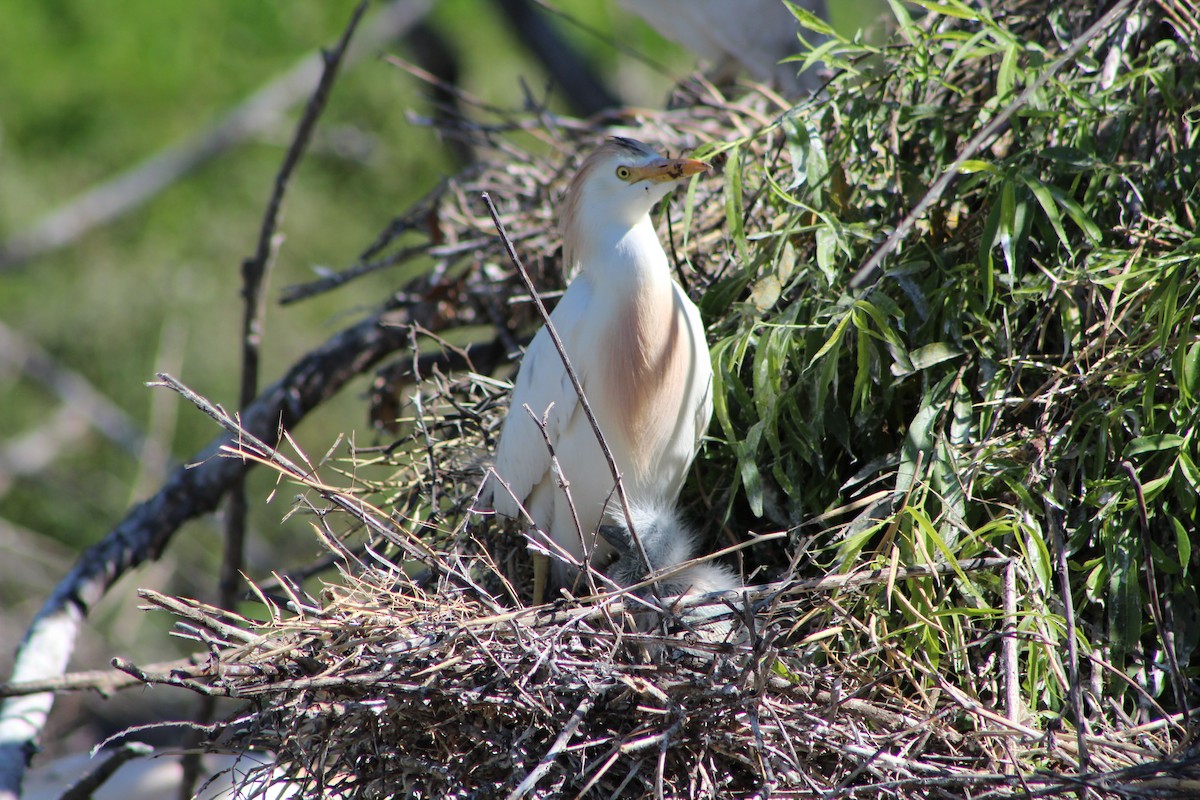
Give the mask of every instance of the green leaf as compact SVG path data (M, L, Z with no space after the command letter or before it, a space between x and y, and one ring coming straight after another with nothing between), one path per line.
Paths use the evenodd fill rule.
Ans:
M1093 245L1097 245L1101 243L1103 235L1099 228L1075 199L1056 187L1048 186L1047 188L1054 200L1064 209Z
M933 2L929 0L909 0L915 4L933 13L965 20L979 20L979 14L970 8L960 3L954 2Z
M1143 606L1139 585L1139 559L1134 549L1136 537L1119 535L1107 537L1109 578L1108 585L1108 616L1110 639L1117 652L1126 653L1133 649L1140 636L1143 612Z
M735 145L729 150L725 170L725 199L726 219L729 235L737 249L740 265L744 269L748 269L750 265L747 242L744 227L743 187L740 148Z
M816 253L818 266L830 284L835 281L839 273L837 266L836 256L839 242L836 232L829 226L823 226L816 231Z
M1180 391L1187 400L1195 401L1200 391L1200 341L1195 341L1188 347L1180 347L1175 349L1175 356L1177 360L1175 367L1176 376Z
M1184 575L1187 574L1190 564L1192 548L1192 544L1191 537L1180 521L1176 518L1172 516L1170 518L1175 534L1177 554L1179 564Z
M923 394L920 407L910 424L901 449L901 461L898 471L896 489L897 494L904 494L911 488L918 477L918 462L928 468L934 440L934 427L939 419L945 397L945 393L953 376L948 376Z
M915 370L923 370L946 361L957 358L963 355L962 350L946 342L936 342L913 349L909 354L909 358Z
M1053 585L1053 575L1052 560L1046 543L1047 537L1043 532L1026 529L1026 535L1019 540L1023 543L1027 566L1028 564L1031 574L1037 577L1043 591L1049 590ZM1027 493L1027 489L1022 485L1022 489ZM1032 497L1028 502L1032 506Z
M1073 252L1071 242L1063 226L1060 212L1052 194L1047 186L1036 179L1025 177L1023 181L1037 200L1058 238L1062 244L1069 252Z
M753 514L760 518L763 514L764 495L762 479L757 463L758 449L765 423L761 420L753 425L747 433L745 439L738 444L738 463L742 486L746 493L747 501Z
M1018 48L1014 45L1006 48L997 73L996 84L996 96L999 100L1004 101L1012 96L1016 84L1017 60L1019 53Z
M913 33L914 23L911 16L901 0L887 0L890 8L896 20L899 29L911 44L913 41Z
M850 311L845 311L831 334L820 348L809 360L806 369L810 369L816 362L824 357L835 347L840 345L846 329L852 318Z
M788 0L784 0L784 3L802 27L824 36L836 38L843 42L847 42L837 31L824 20L807 10L796 5Z
M959 166L957 171L961 174L973 174L981 172L986 172L992 174L999 174L995 167L987 161L969 159L964 161Z
M1153 434L1135 438L1128 443L1124 451L1124 457L1129 458L1144 453L1173 449L1177 448L1186 441L1184 437L1174 434Z

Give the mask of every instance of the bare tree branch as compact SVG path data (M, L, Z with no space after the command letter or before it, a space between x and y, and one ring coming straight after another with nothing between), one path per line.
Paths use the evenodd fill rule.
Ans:
M130 510L123 521L101 541L87 550L53 592L36 616L17 653L11 683L48 679L63 675L84 616L122 574L145 561L157 558L182 523L213 511L233 481L253 466L253 462L220 457L221 448L236 443L231 435L221 435L191 460L191 466L176 469L156 495ZM284 377L265 390L241 415L242 426L259 438L272 442L281 428L291 428L356 377L408 343L407 324L412 320L409 311L403 308L373 316L341 332L297 362ZM0 708L0 800L16 800L24 770L54 702L54 695L49 692L7 699Z
M60 800L90 800L96 791L125 764L132 760L149 756L154 750L152 746L139 742L128 742L120 745L112 755L86 774L64 792Z
M367 0L360 0L333 50L321 52L322 70L320 81L309 99L282 164L277 172L263 217L254 254L242 262L243 327L241 341L241 375L238 408L243 410L254 401L259 386L260 360L266 305L266 288L283 236L278 230L283 211L283 204L291 178L306 152L319 119L323 113L347 51L367 7ZM225 514L224 545L218 579L219 605L232 610L236 605L244 560L248 507L244 474L235 478L228 491L229 497ZM196 731L188 733L188 750L181 760L182 772L178 795L183 800L192 796L201 772L201 752L190 747L200 741ZM215 699L205 695L200 701L196 720L202 725L210 723L216 710Z

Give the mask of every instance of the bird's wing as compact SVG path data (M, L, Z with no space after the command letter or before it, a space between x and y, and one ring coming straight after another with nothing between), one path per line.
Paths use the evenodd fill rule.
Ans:
M578 396L547 330L544 326L538 331L525 353L516 380L509 411L502 430L496 453L494 472L509 488L493 483L492 506L497 513L512 518L521 518L518 502L523 505L537 485L547 478L551 465L549 452L536 422L524 406L528 406L539 421L545 416L547 436L555 443L578 409ZM577 354L589 352L597 343L588 344L588 309L591 293L590 284L582 276L572 282L551 315L551 319L568 353ZM589 360L576 356L571 363L580 381L586 385ZM548 520L538 520L544 526Z
M696 343L693 355L694 385L697 390L693 397L684 402L695 402L692 458L698 453L703 438L709 426L713 411L712 393L713 389L712 369L710 352L706 342L704 325L698 308L688 297L680 285L674 284L679 305L686 317L689 334Z

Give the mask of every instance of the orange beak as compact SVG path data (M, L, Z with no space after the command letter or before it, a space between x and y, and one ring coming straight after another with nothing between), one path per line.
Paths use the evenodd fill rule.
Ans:
M662 158L653 161L643 166L632 168L632 182L647 180L657 183L680 180L693 175L709 171L710 167L707 163L693 159L668 159Z

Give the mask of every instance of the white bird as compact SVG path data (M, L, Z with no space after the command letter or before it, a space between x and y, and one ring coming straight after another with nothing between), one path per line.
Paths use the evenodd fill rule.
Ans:
M585 160L566 193L561 219L565 273L575 276L550 316L620 471L626 497L639 504L675 502L712 414L710 355L699 311L676 282L648 213L681 180L709 169L701 160L663 158L645 145L627 138L612 138ZM609 549L595 538L607 503L616 496L613 476L547 330L543 327L528 346L518 374L509 411L500 436L490 488L492 507L499 515L527 522L522 507L538 528L581 564ZM535 417L543 419L579 520L577 525ZM555 579L567 585L574 572L556 558ZM545 574L544 561L535 579L535 601L539 601Z
M618 558L605 574L621 588L637 585L658 574L651 584L636 591L640 597L649 598L656 595L669 605L673 599L733 591L742 587L741 582L731 569L711 562L688 563L696 554L698 536L680 518L672 506L659 504L646 506L639 505L630 508L630 516L637 539L636 543L627 523L619 512L613 512L614 524L601 526L600 533L616 550ZM679 616L705 640L715 642L728 641L734 624L728 606L715 602L686 607Z

